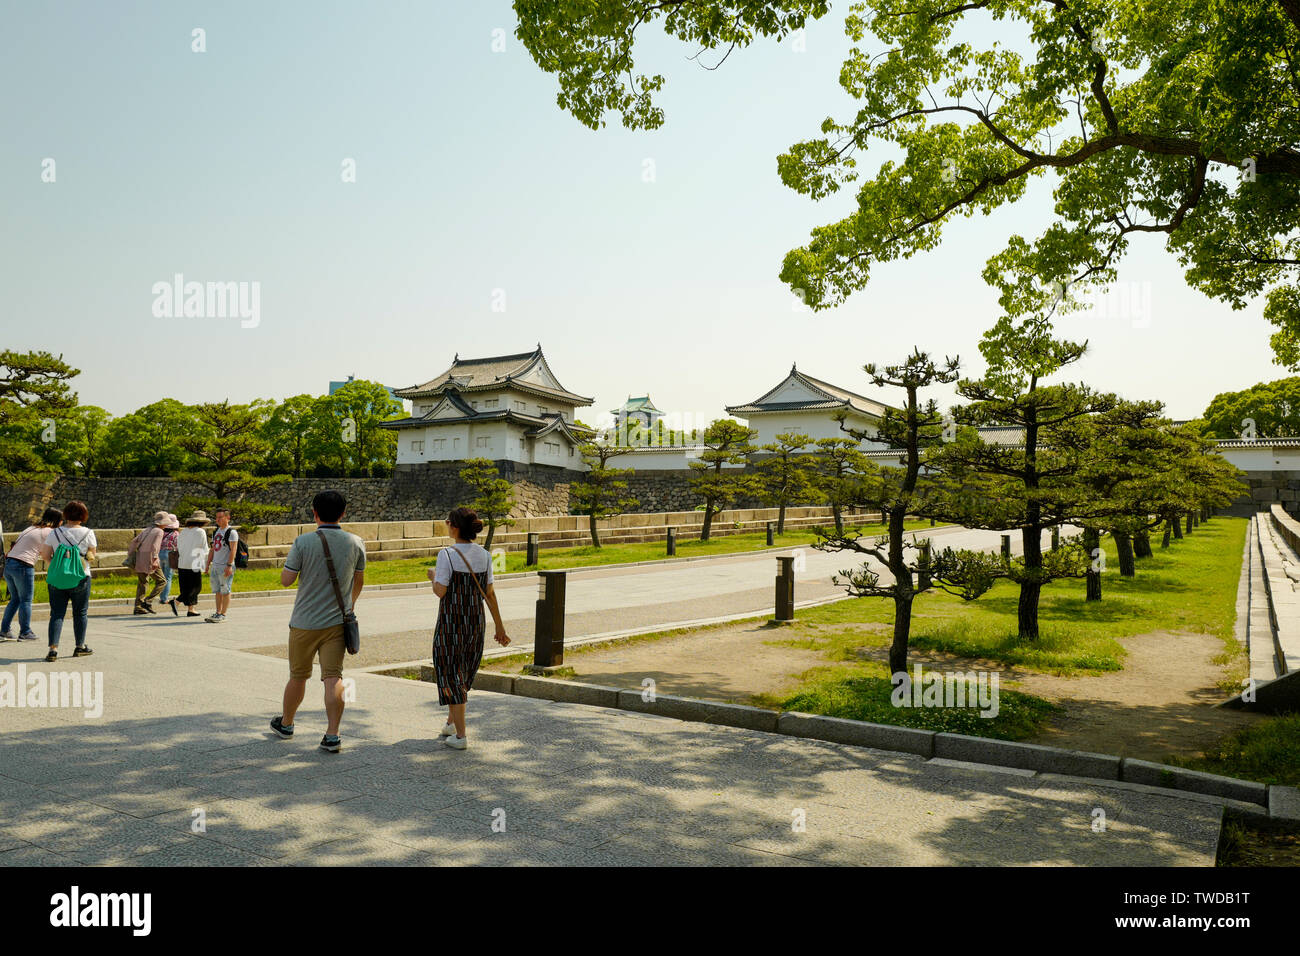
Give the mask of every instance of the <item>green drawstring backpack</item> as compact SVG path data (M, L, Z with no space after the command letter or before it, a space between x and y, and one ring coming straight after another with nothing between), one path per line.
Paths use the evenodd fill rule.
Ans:
M77 587L88 576L78 547L71 544L60 534L60 529L55 529L54 533L58 536L59 543L52 556L47 569L46 580L48 586L69 590Z

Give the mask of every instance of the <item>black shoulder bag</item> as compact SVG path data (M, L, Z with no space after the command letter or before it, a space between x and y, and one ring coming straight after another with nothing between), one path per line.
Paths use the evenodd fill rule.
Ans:
M360 642L359 625L354 613L344 607L339 584L327 539L322 530L318 530L334 594L340 611L343 616L343 624L346 649L349 654L355 654L359 652Z

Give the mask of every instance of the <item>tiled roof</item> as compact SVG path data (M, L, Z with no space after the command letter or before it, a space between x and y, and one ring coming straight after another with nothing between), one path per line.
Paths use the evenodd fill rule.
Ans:
M429 397L451 387L461 391L474 391L502 388L508 386L566 400L573 405L591 405L594 399L578 395L562 388L554 388L536 383L519 381L518 377L529 371L539 362L545 365L546 361L540 346L533 352L462 360L456 355L452 366L436 377L422 384L396 390L395 394L401 398Z
M777 385L759 398L747 404L726 407L727 414L744 416L774 412L808 410L831 410L849 408L874 417L880 417L890 406L799 372L793 366L790 374ZM776 402L766 401L767 397L777 391L792 378L800 382L808 389L822 397L818 399L795 402Z
M616 415L621 412L645 411L662 412L653 403L648 395L640 397L629 397L622 407L611 410L611 413Z
M1221 448L1239 449L1252 448L1283 448L1300 447L1300 438L1262 438L1251 441L1236 439L1215 439L1216 447Z

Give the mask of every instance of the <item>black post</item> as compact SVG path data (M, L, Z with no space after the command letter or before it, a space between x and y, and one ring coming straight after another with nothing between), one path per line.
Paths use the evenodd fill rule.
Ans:
M1060 528L1055 526L1051 530L1051 550L1058 550L1060 546Z
M925 540L918 545L918 576L917 591L929 588L931 583L930 576L931 541Z
M554 667L563 664L566 575L565 571L543 571L538 572L540 580L538 599L536 603L534 665L538 667Z
M1001 551L1003 562L1009 565L1011 558L1011 537L1008 533L1001 535Z
M778 573L776 577L775 604L775 620L779 622L790 621L794 620L794 583L793 556L781 556L776 559L778 563Z
M769 520L766 524L766 547L774 547L774 523Z
M539 533L530 531L527 535L526 566L536 566L539 562Z
M676 527L667 527L666 550L667 556L676 556L676 539L677 531Z

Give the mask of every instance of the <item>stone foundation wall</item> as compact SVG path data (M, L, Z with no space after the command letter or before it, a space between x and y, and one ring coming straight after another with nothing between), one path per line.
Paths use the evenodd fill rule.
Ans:
M1225 509L1220 509L1220 513L1238 516L1248 516L1261 511L1268 511L1274 503L1281 504L1285 511L1293 515L1300 514L1300 471L1245 472L1245 493Z
M272 521L278 524L311 521L311 500L321 489L338 488L348 499L347 518L355 522L386 521L421 521L440 516L473 499L468 485L459 478L462 463L439 463L399 466L390 478L303 478L277 485L249 500L285 506L289 511ZM91 512L90 526L104 528L141 528L157 510L177 511L177 502L187 496L210 497L210 492L200 486L164 478L60 478L53 481L0 485L0 521L7 532L22 529L49 504L60 508L71 499L85 500ZM512 484L515 500L514 517L541 517L571 514L570 490L573 483L582 479L584 473L546 465L525 465L500 460L497 471ZM699 503L688 493L688 470L668 472L643 472L631 478L632 494L640 500L635 513L690 511ZM761 507L756 499L734 503L739 508Z

